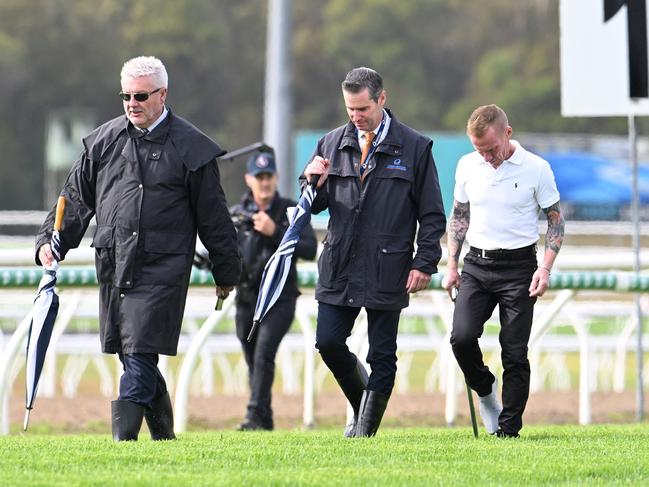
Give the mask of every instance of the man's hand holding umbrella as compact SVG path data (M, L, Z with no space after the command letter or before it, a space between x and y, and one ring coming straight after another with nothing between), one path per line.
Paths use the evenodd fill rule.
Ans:
M44 267L45 271L41 279L32 311L32 316L27 343L26 362L26 410L24 422L24 430L27 430L30 412L34 404L37 389L52 331L59 307L59 299L55 292L56 274L58 263L61 259L61 245L59 233L62 225L65 201L62 195L58 200L54 227L52 235L51 244L44 244L39 250L39 258Z
M315 178L315 188L317 189L321 187L327 179L330 167L330 163L328 159L325 159L320 156L316 156L311 163L308 164L304 171L307 182L312 183L312 179Z
M38 255L41 262L45 268L50 267L56 262L53 255L51 245L49 244L44 244L40 249Z

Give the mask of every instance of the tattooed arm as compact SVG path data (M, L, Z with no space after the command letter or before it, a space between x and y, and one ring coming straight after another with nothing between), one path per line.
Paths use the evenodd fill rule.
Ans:
M458 270L459 259L465 237L469 227L470 219L470 202L461 203L454 199L453 210L449 222L447 236L447 247L448 255L447 272L443 280L442 285L451 295L452 288L459 288L460 284L460 280Z
M560 207L560 203L558 202L542 210L546 214L548 225L545 241L545 249L542 263L533 276L529 291L531 297L538 297L542 296L548 287L550 274L552 267L563 242L565 222Z

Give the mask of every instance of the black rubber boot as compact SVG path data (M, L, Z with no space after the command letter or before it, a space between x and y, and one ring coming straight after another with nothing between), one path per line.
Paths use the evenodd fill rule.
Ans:
M168 392L153 401L149 409L145 409L144 416L149 429L152 440L171 440L176 439L174 432L173 414L171 401Z
M361 362L358 359L356 366L347 376L337 380L338 383L352 407L354 414L353 419L346 426L344 433L344 437L354 437L359 415L359 411L361 403L362 396L368 384L368 374Z
M365 390L361 400L360 415L356 430L355 437L370 437L375 435L381 422L383 415L388 403L390 397L375 391Z
M145 408L137 404L130 401L119 400L111 401L112 423L112 435L114 441L137 441L139 431L141 427Z

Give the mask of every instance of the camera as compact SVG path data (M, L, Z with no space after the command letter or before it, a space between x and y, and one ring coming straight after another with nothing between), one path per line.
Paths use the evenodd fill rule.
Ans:
M239 208L231 214L231 219L237 231L250 231L253 227L253 216L256 212L246 210L242 208Z

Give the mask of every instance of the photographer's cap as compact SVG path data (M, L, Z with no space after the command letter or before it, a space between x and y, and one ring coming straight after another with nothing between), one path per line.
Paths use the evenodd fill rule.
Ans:
M257 152L248 159L247 166L247 173L254 176L265 173L268 174L272 174L276 173L276 168L274 154L267 152Z

